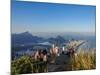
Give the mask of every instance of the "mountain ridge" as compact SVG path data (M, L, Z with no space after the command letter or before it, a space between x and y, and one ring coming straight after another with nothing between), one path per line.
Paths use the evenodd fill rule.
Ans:
M28 32L25 32L17 34L13 34L11 35L11 39L12 45L20 44L18 45L23 44L34 43L34 44L43 42L56 43L60 43L58 44L63 43L66 41L62 36L58 35L58 36L54 38L55 37L46 38L48 39L42 38L44 37L35 36Z

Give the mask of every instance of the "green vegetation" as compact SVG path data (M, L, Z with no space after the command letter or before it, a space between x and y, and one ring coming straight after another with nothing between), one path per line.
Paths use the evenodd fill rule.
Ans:
M35 60L28 56L25 56L25 55L17 59L12 61L11 64L11 74L14 75L20 74L31 73L36 73L43 72L47 72L47 66L46 62L35 61Z
M95 69L96 67L96 56L95 52L91 52L87 53L81 51L81 52L76 55L73 57L72 58L72 70L84 70Z
M23 56L19 57L21 58L16 59L11 62L11 74L14 75L21 74L36 73L48 72L48 67L46 62L40 61L39 60L35 61L32 57L25 55ZM67 65L69 65L69 67L66 68L71 68L73 70L84 70L95 69L96 67L96 56L95 52L96 51L87 53L80 51L77 55L73 55L70 59L72 60L68 62L70 63L71 62L70 66L68 63Z

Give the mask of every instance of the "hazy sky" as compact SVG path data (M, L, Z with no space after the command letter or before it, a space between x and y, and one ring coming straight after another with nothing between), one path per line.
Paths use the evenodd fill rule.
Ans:
M94 6L86 6L78 5L62 4L54 4L46 3L30 2L19 2L13 1L12 4L12 12L11 16L12 20L12 33L18 33L27 31L35 33L33 32L95 32L95 17L96 11L95 13L96 7Z

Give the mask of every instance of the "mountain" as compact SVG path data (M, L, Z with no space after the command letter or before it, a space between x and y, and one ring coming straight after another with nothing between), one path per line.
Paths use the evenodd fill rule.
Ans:
M18 45L24 45L22 44L27 45L40 44L54 44L59 45L66 42L66 41L62 36L52 37L48 38L48 39L36 36L33 36L31 33L27 32L22 32L24 33L16 34L12 34L11 37L12 46L18 46L16 45L20 46Z
M58 36L54 38L51 38L53 37L46 39L51 43L55 43L53 44L59 45L66 42L66 41L62 36Z
M16 34L12 34L11 37L12 45L16 45L19 44L17 45L22 44L37 43L43 41L43 38L41 37L33 36L31 33L27 32L23 32L25 33Z

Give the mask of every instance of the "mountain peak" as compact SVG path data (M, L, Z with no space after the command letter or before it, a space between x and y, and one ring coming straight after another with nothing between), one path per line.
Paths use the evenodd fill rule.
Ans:
M31 33L27 31L19 34L29 34L30 36Z

